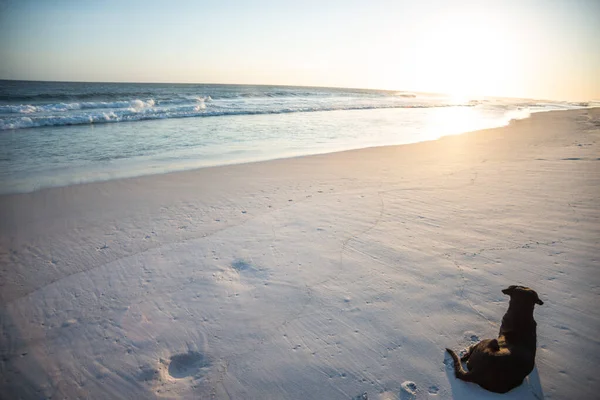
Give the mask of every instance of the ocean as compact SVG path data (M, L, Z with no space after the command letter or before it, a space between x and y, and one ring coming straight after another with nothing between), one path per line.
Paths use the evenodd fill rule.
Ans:
M0 81L0 194L30 192L43 188L192 169L196 168L315 154L377 146L414 143L469 131L506 125L513 119L527 118L532 112L588 107L585 103L555 102L523 99L487 98L459 99L444 95L401 91L305 87L199 84L88 83L64 82Z

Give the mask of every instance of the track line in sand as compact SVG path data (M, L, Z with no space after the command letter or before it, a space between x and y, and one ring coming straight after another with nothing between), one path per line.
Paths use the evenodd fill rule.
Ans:
M470 308L474 311L486 321L491 327L497 328L498 326L497 324L491 321L476 308L474 306L467 296L465 296L464 290L467 283L463 268L461 266L455 259L451 258L450 254L445 254L446 258L453 263L457 268L461 277L463 282L461 288L461 297L466 300Z

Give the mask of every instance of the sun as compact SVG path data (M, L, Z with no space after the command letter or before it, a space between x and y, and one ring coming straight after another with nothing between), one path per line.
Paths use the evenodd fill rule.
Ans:
M510 29L497 24L486 15L457 14L433 17L428 23L429 31L419 38L416 63L418 67L415 78L422 86L435 91L449 94L453 102L461 103L473 96L492 95L503 92L504 88L513 84L518 46L518 39Z

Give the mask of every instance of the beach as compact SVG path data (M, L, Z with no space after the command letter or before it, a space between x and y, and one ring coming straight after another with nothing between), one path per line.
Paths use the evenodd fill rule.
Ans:
M369 399L495 399L501 396L455 379L445 347L460 350L481 339L495 337L509 300L500 291L513 283L535 288L545 304L536 308L538 348L535 371L504 399L594 399L600 390L596 367L600 362L600 313L597 306L600 299L600 108L536 113L501 127L407 145L379 147L82 184L0 196L0 398L89 398L352 399L366 392Z

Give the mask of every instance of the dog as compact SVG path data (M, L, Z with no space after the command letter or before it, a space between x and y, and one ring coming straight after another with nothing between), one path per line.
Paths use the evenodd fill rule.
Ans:
M464 381L476 383L487 390L498 393L505 393L520 385L524 379L534 368L536 349L536 323L533 317L534 305L544 305L536 292L528 287L512 285L501 291L510 297L509 307L503 318L497 339L485 339L470 347L467 353L460 358L452 349L446 349L454 361L454 370L456 378ZM463 369L460 361L466 361L468 372Z

